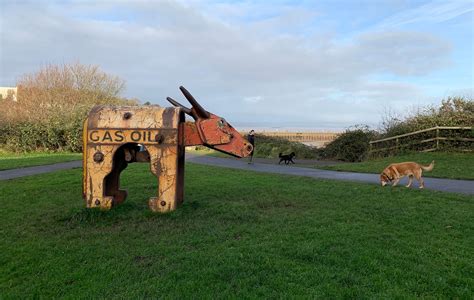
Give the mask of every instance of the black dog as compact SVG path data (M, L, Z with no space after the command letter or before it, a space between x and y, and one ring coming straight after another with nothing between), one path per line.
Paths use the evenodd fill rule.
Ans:
M283 160L287 166L290 162L294 164L296 163L293 160L293 159L296 155L295 152L293 152L287 155L282 155L282 153L279 153L279 157L280 159L279 163L280 165Z

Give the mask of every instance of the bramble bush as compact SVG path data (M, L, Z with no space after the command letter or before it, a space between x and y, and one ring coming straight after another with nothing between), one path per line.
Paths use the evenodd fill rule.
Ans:
M405 118L399 118L391 116L385 116L382 125L382 137L389 137L431 128L438 126L443 127L472 127L474 124L474 103L473 99L466 97L449 97L443 100L439 106L430 106L418 109L413 112ZM424 132L409 136L399 138L397 146L396 141L392 140L376 145L379 147L392 147L390 151L379 152L379 156L402 153L408 151L419 151L429 149L436 149L446 151L453 151L474 150L474 144L468 139L474 137L474 132L460 129L453 129L449 130L441 129L442 130ZM434 140L439 136L448 139L438 140ZM426 142L418 143L423 140Z
M437 126L448 126L452 127L463 126L473 126L474 122L474 102L472 98L466 97L448 97L447 99L443 99L438 107L430 106L415 110L405 118L400 118L390 115L384 116L381 125L381 131L382 137L388 137L430 128Z
M474 123L474 103L473 99L464 97L449 97L443 100L438 107L432 106L422 108L414 111L406 117L402 118L391 115L383 116L380 132L369 130L368 126L357 126L353 129L349 129L321 150L321 158L334 159L353 162L365 160L368 156L369 146L369 141L409 133L438 126L461 127L472 127ZM421 148L430 145L426 144L417 144L416 142L420 140L433 138L437 131L433 131L411 136L400 138L400 147L383 152L376 153L382 156L399 154L405 152L424 150ZM472 142L464 141L439 141L441 150L448 151L473 150ZM474 131L458 130L454 130L448 131L446 130L442 132L442 137L455 138L470 138L474 137ZM384 147L388 147L393 146L394 141L388 141L384 143Z

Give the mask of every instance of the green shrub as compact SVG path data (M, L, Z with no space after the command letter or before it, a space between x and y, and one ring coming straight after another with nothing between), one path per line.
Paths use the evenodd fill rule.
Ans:
M76 113L69 116L59 117L52 119L48 122L28 121L24 121L11 124L7 123L1 125L0 136L0 143L5 150L16 152L47 151L61 151L78 152L82 151L82 123L86 116L86 112L82 113Z
M376 132L371 130L366 126L357 126L353 129L348 129L325 147L321 152L321 156L326 159L333 159L351 162L359 162L367 158L369 149L369 141L373 139L376 135Z

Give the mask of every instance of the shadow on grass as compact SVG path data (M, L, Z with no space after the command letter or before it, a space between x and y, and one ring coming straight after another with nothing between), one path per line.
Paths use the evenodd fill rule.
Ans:
M64 223L67 227L72 228L88 225L87 226L95 225L93 226L109 226L121 221L133 219L138 217L144 208L134 203L125 203L110 210L103 210L96 208L83 208L78 210L76 209L70 211L65 215L57 220L62 223Z
M153 220L160 221L186 218L194 214L197 210L201 209L201 204L197 201L193 201L185 202L177 211L162 213L151 211L146 204L129 201L122 204L109 210L102 210L98 208L89 208L75 209L70 211L65 215L64 215L56 220L69 228L78 228L87 226L108 227L116 225L123 222L128 222L132 221L136 223L155 221Z

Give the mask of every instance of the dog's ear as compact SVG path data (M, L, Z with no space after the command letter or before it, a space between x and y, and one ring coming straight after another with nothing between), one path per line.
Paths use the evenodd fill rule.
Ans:
M389 182L387 176L383 173L381 174L380 175L380 182L382 186L384 186Z

